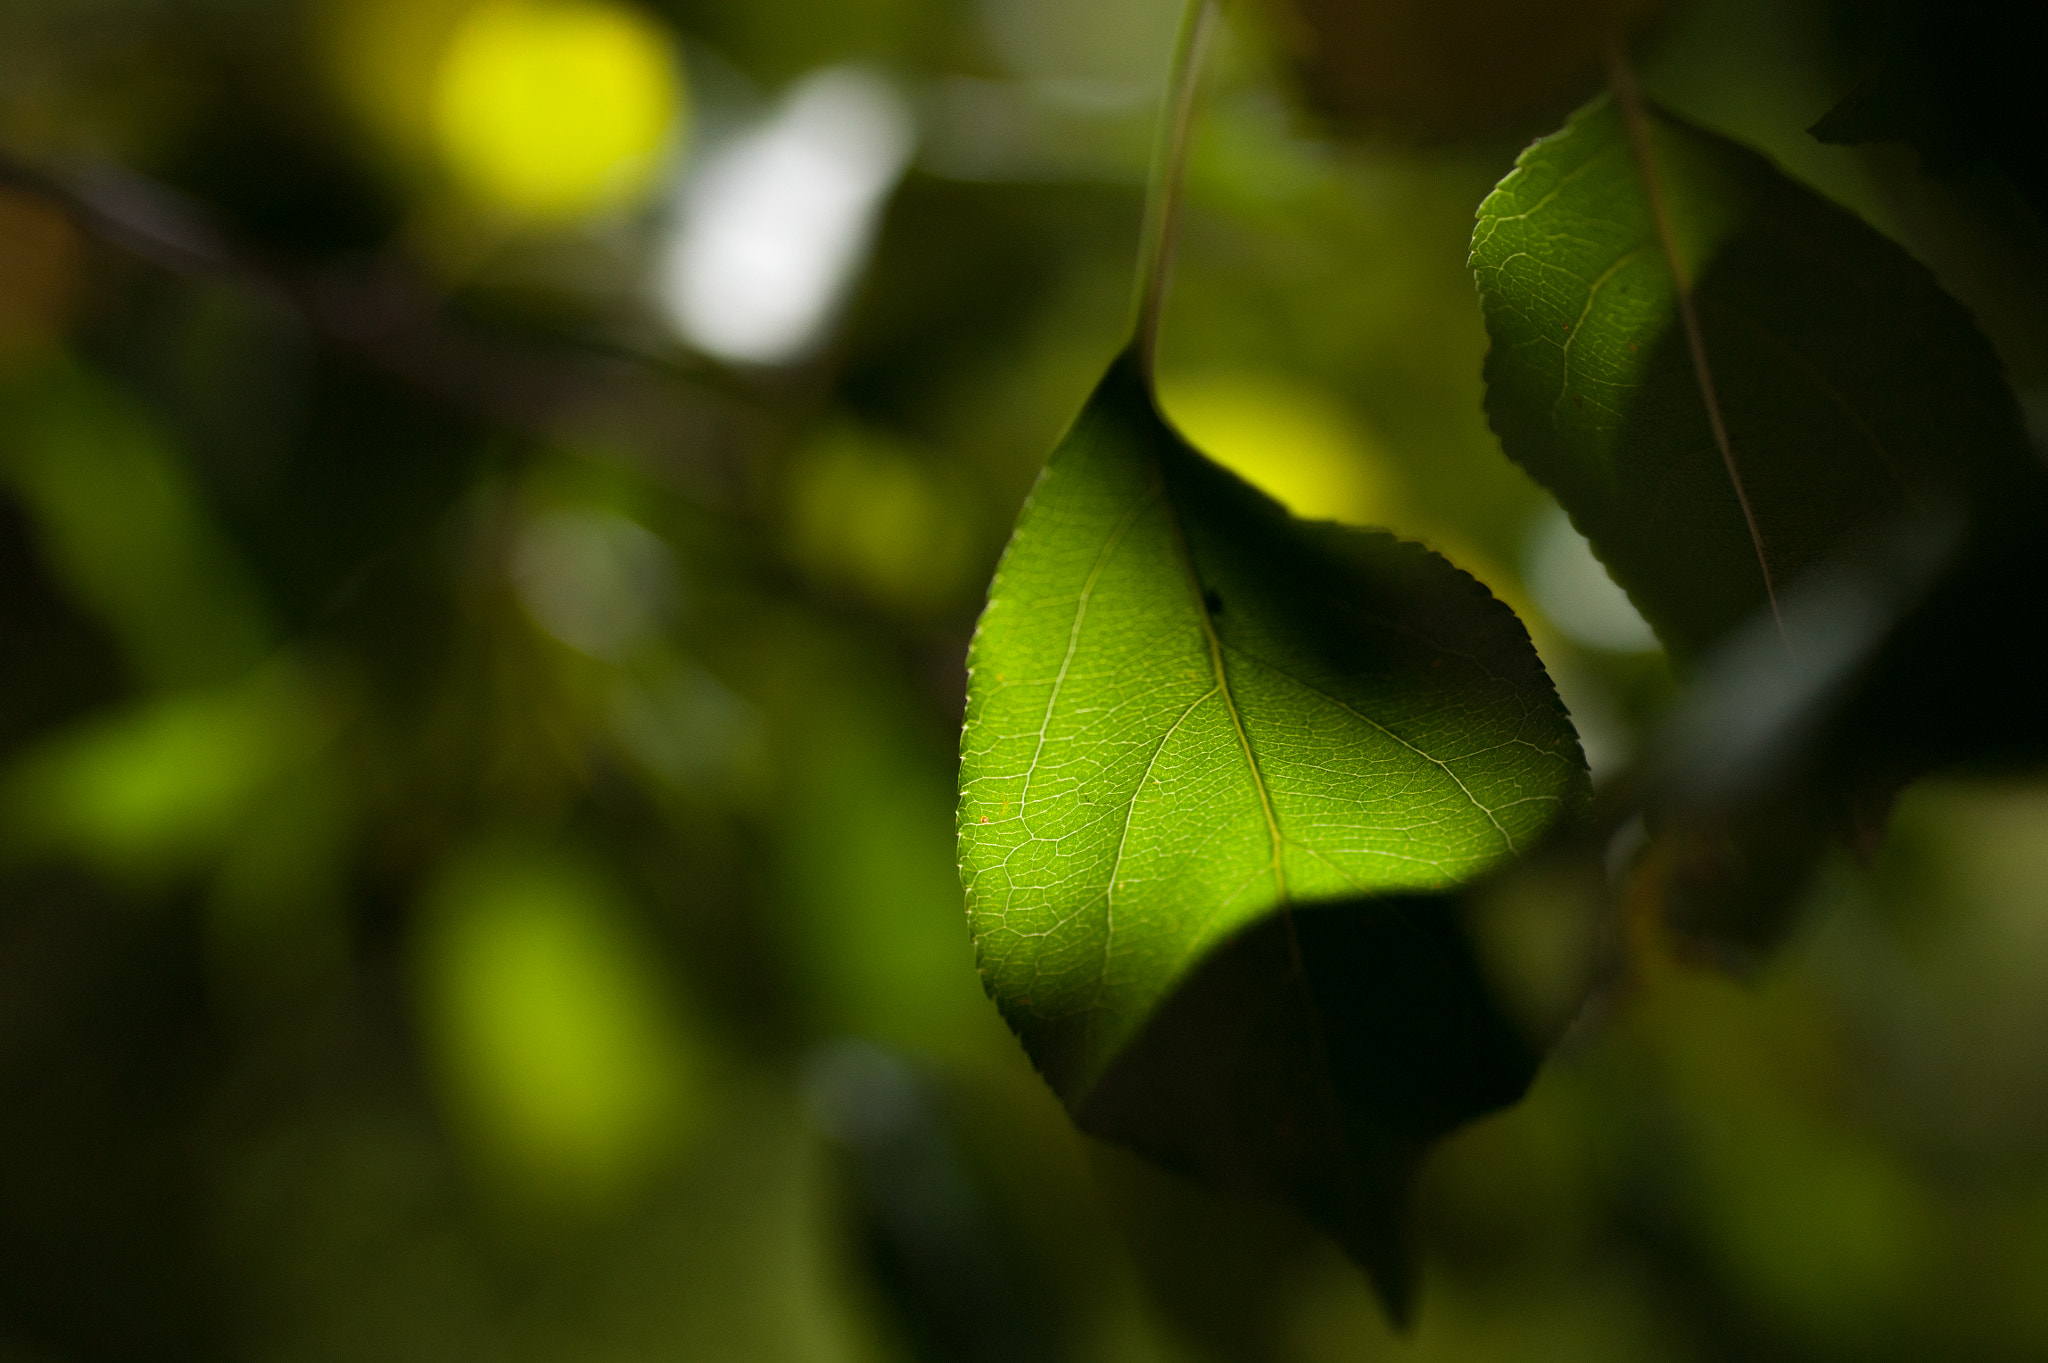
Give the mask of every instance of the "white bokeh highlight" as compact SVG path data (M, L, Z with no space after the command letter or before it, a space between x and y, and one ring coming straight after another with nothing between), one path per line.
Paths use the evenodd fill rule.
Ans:
M509 567L517 597L535 622L558 640L588 655L616 661L624 657L656 632L675 605L677 568L667 545L638 523L608 510L583 508L544 512L524 526L516 542Z
M1523 565L1524 582L1545 616L1570 639L1585 646L1616 652L1651 652L1661 647L1653 632L1597 558L1561 508L1549 507L1533 523L1526 544Z
M771 366L800 358L820 341L868 254L881 210L910 160L915 144L915 121L902 96L882 77L857 68L837 67L814 73L795 86L763 121L709 153L683 187L678 222L661 264L659 298L679 335L715 358Z

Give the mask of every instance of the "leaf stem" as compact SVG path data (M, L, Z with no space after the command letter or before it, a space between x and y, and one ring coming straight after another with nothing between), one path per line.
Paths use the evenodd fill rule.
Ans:
M1149 386L1152 378L1158 331L1178 232L1187 156L1202 57L1219 11L1218 0L1190 0L1178 33L1169 73L1164 117L1150 175L1137 284L1136 346L1141 370Z
M1715 443L1739 503L1758 562L1771 611L1781 641L1790 647L1761 531L1730 442L1697 313L1691 282L1681 257L1653 155L1648 121L1640 92L1621 37L1610 34L1607 52L1611 86L1622 116L1660 246L1671 274L1682 326Z

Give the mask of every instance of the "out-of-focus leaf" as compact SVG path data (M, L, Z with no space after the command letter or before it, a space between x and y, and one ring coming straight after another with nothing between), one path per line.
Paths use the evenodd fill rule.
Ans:
M206 864L235 844L256 810L316 754L331 732L331 720L301 674L290 668L262 671L231 687L154 698L127 710L100 713L31 747L0 785L0 811L9 850L28 858L72 858L109 875L144 882Z
M2042 212L2048 209L2048 107L2034 95L2037 75L2048 55L2048 10L1985 0L1893 0L1855 26L1855 38L1875 37L1876 64L1810 131L1819 141L1838 144L1893 142L1911 145L1927 172L1960 184L2004 225L2019 227L2039 246ZM2023 202L2031 212L2012 213Z
M1647 115L1647 136L1735 468L1755 521L1755 537L1715 435L1646 186L1617 106L1601 100L1533 148L1482 208L1472 253L1494 346L1487 365L1489 415L1509 454L1551 488L1673 653L1695 665L1696 686L1666 736L1649 800L1667 849L1658 862L1665 915L1697 945L1738 960L1776 941L1821 849L1833 837L1870 847L1900 786L1927 771L2048 750L2048 728L2027 685L2041 665L2039 527L2048 498L1996 357L1965 311L1898 247L1739 146L1662 114Z
M1767 617L1756 618L1714 647L1664 733L1653 776L1653 798L1674 849L1663 894L1666 916L1696 944L1738 964L1779 938L1821 849L1833 838L1873 854L1887 827L1892 801L1909 782L1933 772L2007 774L2036 768L2048 755L2048 723L2034 682L2048 665L2048 568L2039 534L2044 515L2039 497L2018 488L2010 499L1966 517L1957 504L1937 505L1878 527L1785 593L1783 635Z
M1408 1278L1399 1217L1415 1156L1446 1129L1519 1096L1534 1060L1489 1003L1450 903L1425 893L1454 887L1524 851L1583 806L1589 784L1574 734L1519 621L1477 583L1423 548L1382 534L1302 522L1189 448L1161 419L1132 355L1116 362L1042 475L999 570L973 646L959 813L962 866L984 982L1081 1125L1212 1181L1286 1198L1339 1238L1400 1310Z
M1870 687L1905 618L1924 614L1929 591L1953 565L1961 535L1960 517L1948 506L1928 516L1891 525L1793 586L1782 599L1783 634L1767 612L1753 617L1707 652L1660 733L1647 784L1663 846L1650 864L1663 917L1688 946L1725 966L1746 967L1782 936L1822 849L1836 836L1868 846L1882 830L1891 796L1916 770L1897 731L1878 737L1867 715Z
M219 682L238 676L260 659L271 643L271 623L248 574L218 530L187 473L150 420L126 394L84 369L54 361L9 390L0 409L0 472L29 511L49 568L74 599L111 629L144 679L155 684L188 685Z
M823 585L856 593L915 618L956 606L979 584L974 522L964 515L959 487L887 436L853 427L829 433L795 462L788 475L790 557Z
M776 733L787 754L787 779L777 802L779 871L809 1023L823 1035L859 1035L918 1055L968 1056L1008 1045L971 981L969 948L961 929L960 887L945 826L951 774L943 733L923 729L890 688L892 677L869 656L839 640L791 631L782 640L784 691L774 708Z
M1432 138L1514 131L1531 121L1553 119L1600 86L1603 48L1611 33L1637 29L1662 7L1658 0L1266 0L1276 28L1293 58L1312 101L1338 124L1367 132Z
M431 891L416 948L419 992L447 1101L493 1171L540 1191L546 1200L603 1202L631 1188L667 1155L701 1117L703 1056L677 1018L670 986L650 967L603 875L572 856L501 845L482 847L454 861Z
M1690 281L1732 457L1742 478L1771 580L1781 591L1859 533L1952 499L1980 506L2039 491L2019 412L1988 343L1927 271L1890 242L1738 145L1664 114L1650 114L1648 136L1684 272ZM1673 654L1689 660L1768 602L1765 572L1716 440L1679 319L1677 293L1619 109L1603 97L1529 150L1480 210L1472 257L1493 345L1486 366L1488 414L1509 455L1552 490Z

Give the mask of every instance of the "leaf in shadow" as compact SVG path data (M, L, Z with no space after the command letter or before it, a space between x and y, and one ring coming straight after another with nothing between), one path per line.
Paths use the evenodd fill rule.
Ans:
M1494 1003L1452 896L1409 895L1307 906L1260 920L1209 955L1154 1012L1076 1111L1080 1126L1217 1188L1285 1200L1333 1236L1371 1275L1396 1319L1406 1319L1414 1295L1407 1211L1416 1170L1431 1144L1464 1122L1519 1100L1533 1076L1539 1056Z
M1754 540L1714 436L1677 311L1677 290L1618 108L1604 96L1530 149L1481 208L1471 255L1492 343L1486 366L1488 414L1508 454L1552 491L1674 655L1690 662L1768 602L1758 539L1772 579L1784 589L1871 528L1950 501L1972 507L2041 494L2041 480L1996 357L1966 312L1896 245L1737 144L1664 114L1650 115L1649 141L1685 275L1689 279L1731 449L1758 523Z
M2048 106L2038 96L2039 73L2048 58L2048 9L1998 0L1891 0L1857 16L1853 34L1875 57L1866 76L1809 130L1819 141L1847 145L1890 142L1911 146L1925 171L1958 187L1995 221L2038 250L2048 239Z
M1883 527L1795 584L1783 599L1781 616L1758 614L1723 638L1703 659L1658 735L1644 783L1650 815L1664 843L1659 894L1665 918L1681 943L1729 968L1747 969L1782 936L1823 849L1834 839L1867 849L1880 836L1894 791L1914 773L1907 742L1875 743L1865 714L1870 686L1880 679L1902 624L1924 608L1943 575L1953 570L1964 539L1960 508L1949 504ZM1802 642L1788 653L1787 636Z
M1603 97L1530 149L1481 209L1472 258L1490 333L1487 410L1507 452L1553 492L1691 678L1646 788L1647 818L1665 845L1665 913L1696 946L1722 958L1748 959L1778 938L1821 850L1834 838L1871 847L1899 787L1926 772L2048 746L2030 682L2048 658L2043 596L2048 490L1996 357L1966 311L1899 247L1737 144L1654 110L1643 116L1652 184L1632 147L1622 106ZM1681 326L1679 281L1688 281L1701 337L1697 356ZM1726 454L1715 436L1703 368L1726 433ZM1656 231L1657 202L1670 221L1673 260Z
M1787 630L1804 645L1790 656L1768 618L1754 618L1706 657L1661 735L1646 783L1653 815L1672 845L1664 891L1666 914L1683 939L1724 963L1746 968L1781 937L1821 852L1832 840L1874 855L1898 791L1929 772L2008 776L2048 762L2048 708L2039 705L2037 680L2048 666L2048 555L2038 521L1981 511L1973 525L1952 503L1889 524L1852 545L1798 585L1785 601Z

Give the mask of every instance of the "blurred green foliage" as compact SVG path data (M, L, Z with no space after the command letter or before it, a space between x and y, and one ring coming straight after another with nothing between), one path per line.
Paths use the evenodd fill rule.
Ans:
M1881 855L1829 865L1800 936L1752 983L1667 971L1577 1031L1524 1104L1456 1136L1424 1174L1425 1287L1415 1334L1394 1338L1355 1269L1280 1212L1203 1195L1078 1138L977 987L950 833L965 643L996 553L1040 463L1121 341L1151 121L1174 3L1003 0L19 0L0 21L0 1360L1015 1359L2031 1358L2048 1351L2047 803L2036 786L1936 786L1909 792ZM1217 53L1160 367L1167 409L1228 462L1309 510L1384 523L1443 549L1524 615L1604 777L1622 769L1670 687L1660 657L1581 644L1522 563L1555 511L1501 455L1479 411L1484 332L1464 259L1473 210L1535 126L1432 149L1326 140L1249 21ZM1998 282L2008 248L1974 230L1909 160L1804 137L1859 73L1822 5L1704 0L1675 11L1645 50L1645 83L1684 114L1754 143L1924 256L1987 328L2033 411L2048 379L2038 313ZM677 299L699 263L760 293L807 260L786 346L771 362L718 361ZM1555 998L1570 943L1504 940L1493 953L1531 998ZM832 227L763 264L720 244L793 220Z

